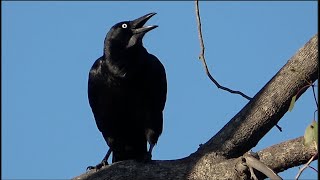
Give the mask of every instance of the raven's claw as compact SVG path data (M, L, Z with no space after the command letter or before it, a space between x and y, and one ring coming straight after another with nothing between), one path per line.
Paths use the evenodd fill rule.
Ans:
M98 171L99 170L104 166L108 165L108 162L106 161L102 161L102 162L98 164L95 166L88 166L86 169L87 171L94 170Z

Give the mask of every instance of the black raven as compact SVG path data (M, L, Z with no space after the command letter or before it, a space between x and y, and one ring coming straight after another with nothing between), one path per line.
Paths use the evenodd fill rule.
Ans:
M88 93L89 103L92 109L97 126L102 133L105 140L110 148L101 163L94 167L90 166L89 169L95 168L98 169L107 163L108 158L112 150L113 155L112 162L132 159L140 161L146 161L151 160L151 156L152 150L162 132L163 124L163 112L165 104L167 91L167 86L166 75L164 67L157 57L147 52L143 45L142 40L145 33L159 26L143 26L155 13L150 13L132 21L126 21L115 24L108 32L105 39L103 55L95 61L89 73L88 88ZM147 143L151 144L149 150L147 150Z

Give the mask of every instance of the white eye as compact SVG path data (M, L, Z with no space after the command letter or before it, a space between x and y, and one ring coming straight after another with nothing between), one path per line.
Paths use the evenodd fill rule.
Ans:
M122 28L125 28L123 29L127 28L127 24L123 23L125 24L122 24Z

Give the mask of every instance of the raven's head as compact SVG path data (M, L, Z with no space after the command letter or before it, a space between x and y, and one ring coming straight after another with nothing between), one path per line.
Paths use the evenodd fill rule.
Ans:
M139 45L143 46L142 45L142 39L145 34L146 33L151 30L159 26L154 25L152 26L143 26L150 18L156 14L157 13L150 13L143 16L132 21L125 21L115 24L109 31L105 39L105 48L109 49L116 49L121 50L130 48Z

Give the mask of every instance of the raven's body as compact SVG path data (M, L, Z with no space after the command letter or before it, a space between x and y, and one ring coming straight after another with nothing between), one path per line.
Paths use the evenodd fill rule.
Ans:
M153 14L149 14L134 21L121 22L112 27L106 37L103 56L96 60L91 69L89 74L88 89L88 97L98 128L102 133L105 140L113 153L113 162L131 159L140 160L144 160L151 157L152 148L156 143L162 131L163 121L163 111L166 99L167 87L165 69L159 60L153 55L148 53L142 44L143 34L157 26L150 26L143 29L142 26ZM147 147L147 141L152 146L148 155ZM140 30L135 33L131 34L133 30ZM129 32L129 28L135 28ZM103 160L106 161L108 157Z

